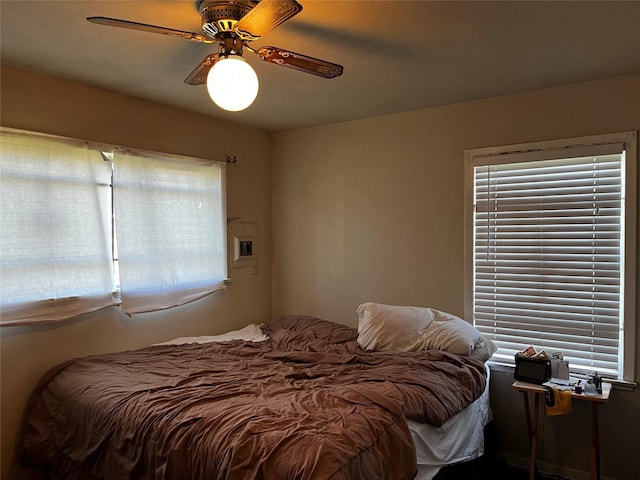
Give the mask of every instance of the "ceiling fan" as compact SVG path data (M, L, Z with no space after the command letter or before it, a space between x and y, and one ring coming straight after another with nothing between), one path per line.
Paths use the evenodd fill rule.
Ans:
M248 45L301 11L303 7L295 0L196 0L196 8L201 13L202 33L196 33L119 19L97 16L87 17L87 20L95 24L118 27L171 36L194 42L218 44L218 51L206 56L186 78L184 82L190 85L207 84L209 93L216 104L227 110L236 111L246 108L251 104L257 95L258 83L256 74L242 56L245 49L257 55L260 60L294 69L328 79L340 76L344 68L340 65L273 46L265 46L255 49ZM230 100L234 93L252 98L245 99L237 104ZM246 71L247 78L242 77L242 71ZM229 67L232 71L229 77Z

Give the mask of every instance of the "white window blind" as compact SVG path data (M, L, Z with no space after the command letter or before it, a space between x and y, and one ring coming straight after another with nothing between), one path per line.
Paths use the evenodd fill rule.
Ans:
M112 304L113 273L111 263L110 194L111 164L104 161L99 153L84 142L5 129L1 131L0 193L1 202L0 241L1 325L56 321L92 311Z
M224 181L225 165L217 162L205 164L174 157L131 151L117 151L114 156L114 198L119 271L122 308L127 313L136 313L162 309L186 303L223 288L226 275L226 212L224 206Z
M473 315L475 327L496 341L499 348L495 358L512 362L514 354L530 345L550 353L561 351L574 371L596 371L614 378L629 377L633 372L632 361L624 358L634 353L624 350L635 341L625 337L625 295L636 285L624 285L636 275L625 271L625 218L626 208L636 208L625 204L625 151L622 142L603 145L474 157L473 164L474 203L473 232ZM635 319L633 314L626 323L626 332L633 336ZM624 376L624 365L629 367Z

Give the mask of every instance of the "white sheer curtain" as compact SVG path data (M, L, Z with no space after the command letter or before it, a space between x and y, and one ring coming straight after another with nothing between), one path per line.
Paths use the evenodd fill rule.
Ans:
M1 325L13 325L57 321L111 305L114 284L111 251L110 195L111 163L104 161L100 153L84 142L2 128L1 132L2 152L0 164L0 197L2 206L0 224L0 261Z
M185 161L181 158L127 150L116 152L114 158L114 199L121 298L123 311L128 314L160 310L192 301L223 288L226 275L226 216L224 188L225 165L221 163L199 163L191 159Z

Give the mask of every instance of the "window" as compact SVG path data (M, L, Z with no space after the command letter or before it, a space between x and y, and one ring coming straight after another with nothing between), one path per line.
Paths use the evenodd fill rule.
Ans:
M561 351L575 373L597 371L605 376L634 382L636 227L636 134L634 132L522 145L466 151L467 187L467 292L466 307L477 328L496 342L499 347L494 360L513 364L513 354L530 345L550 353Z
M118 264L123 309L127 314L157 310L171 306L183 304L207 294L220 287L226 276L226 220L223 191L224 169L218 164L204 164L173 157L129 151L116 151L114 158L114 211L117 240Z
M224 199L225 164L94 144L82 141L3 128L0 173L1 214L0 257L1 325L47 322L68 318L121 302L124 313L135 313L162 309L189 302L222 288L226 273L226 217Z
M55 139L40 135L26 135L20 132L3 129L1 133L0 192L0 285L2 312L1 318L2 324L28 319L32 321L56 320L92 311L110 305L114 281L111 267L110 230L110 192L111 166L103 161L99 152L82 142L68 139Z

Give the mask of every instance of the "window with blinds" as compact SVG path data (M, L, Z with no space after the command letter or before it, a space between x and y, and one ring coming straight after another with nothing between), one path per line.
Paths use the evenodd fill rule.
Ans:
M501 151L467 151L468 168L472 177L472 308L474 325L496 342L499 348L495 359L512 363L514 354L530 345L548 353L561 352L576 372L596 371L608 377L633 380L633 349L635 325L635 225L631 225L635 208L635 183L631 189L628 168L632 162L635 173L635 136L626 135L621 141L569 141L570 146L543 144L521 151L511 146Z

